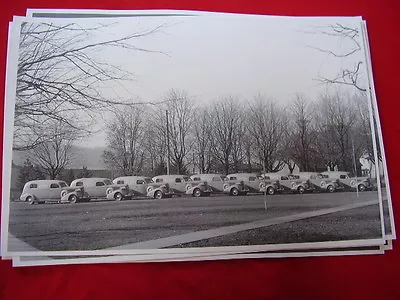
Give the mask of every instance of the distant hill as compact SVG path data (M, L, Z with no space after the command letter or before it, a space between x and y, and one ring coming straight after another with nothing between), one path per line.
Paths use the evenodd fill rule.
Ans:
M80 169L84 166L91 170L100 170L107 169L107 167L104 163L102 157L103 151L106 149L103 147L97 147L93 148L85 147L80 147L74 146L72 150L72 154L73 158L69 168ZM18 166L22 166L24 162L28 156L28 152L17 151L13 151L13 163Z

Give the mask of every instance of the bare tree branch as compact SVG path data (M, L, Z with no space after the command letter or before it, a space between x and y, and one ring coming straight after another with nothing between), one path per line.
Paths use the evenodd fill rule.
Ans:
M61 121L77 130L90 131L92 126L96 121L98 113L116 105L135 106L145 104L134 99L124 100L106 95L103 90L114 85L123 87L123 81L132 82L134 74L125 70L121 67L100 59L98 53L110 47L149 53L164 53L156 50L146 49L135 44L141 38L158 32L164 25L160 25L155 28L134 32L125 36L101 39L99 33L113 24L102 24L85 28L75 23L60 25L48 22L41 23L25 23L21 24L17 81L17 92L16 92L14 149L30 149L36 147L38 140L34 135L38 133L41 124L51 120ZM163 102L147 101L148 105L157 105Z

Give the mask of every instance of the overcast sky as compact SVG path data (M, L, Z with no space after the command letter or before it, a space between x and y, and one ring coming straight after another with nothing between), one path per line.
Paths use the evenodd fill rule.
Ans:
M245 99L260 94L286 104L299 92L313 100L327 88L314 80L319 76L333 78L342 68L351 67L356 63L364 60L364 51L359 51L346 58L338 58L315 49L319 48L337 53L343 53L353 49L354 44L346 40L327 35L314 33L334 23L360 29L360 18L304 18L226 17L152 17L119 18L103 20L93 19L77 20L82 27L108 23L112 23L93 39L103 40L155 28L163 24L162 28L156 33L135 40L134 46L163 53L152 53L140 51L133 52L125 49L109 48L96 54L97 58L118 65L135 74L135 82L125 83L125 88L116 85L106 91L111 97L118 96L127 99L138 97L144 101L158 101L172 88L184 90L201 102L206 103L227 95L234 95ZM104 134L98 134L85 143L92 146L104 146ZM64 23L72 21L61 19L52 22ZM362 69L361 80L365 80L366 73Z
M237 17L143 17L132 19L118 19L120 23L105 29L104 37L127 34L145 29L150 29L165 24L159 32L139 39L135 42L136 46L147 49L160 51L166 54L124 51L120 49L112 49L102 52L103 56L136 74L136 81L129 86L130 91L141 98L153 101L158 100L171 88L183 89L205 102L230 94L247 97L260 93L280 101L288 101L297 93L304 93L312 97L317 96L325 87L314 80L319 74L326 77L334 77L342 67L351 66L364 58L361 51L345 59L336 58L326 53L320 52L312 47L324 49L339 53L346 52L354 46L348 41L331 36L311 33L336 22L354 28L360 27L358 19L324 19Z

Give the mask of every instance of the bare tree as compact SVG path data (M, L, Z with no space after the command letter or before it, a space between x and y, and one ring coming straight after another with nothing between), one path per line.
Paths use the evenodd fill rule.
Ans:
M165 162L168 158L168 152L167 137L169 137L169 149L172 172L179 174L185 173L191 151L194 145L193 124L195 110L195 106L193 101L186 92L172 89L172 90L168 92L164 98L165 105L154 108L151 113L152 119L150 122L154 132L155 136L152 141L157 149L165 148L164 157ZM168 131L167 128L167 113L168 115Z
M230 96L215 102L211 109L212 139L211 138L213 154L220 164L225 174L229 174L231 163L231 159L235 146L235 142L240 124L241 115L242 113L237 98Z
M107 137L107 150L104 151L103 156L105 163L110 167L122 175L133 175L137 173L141 173L143 167L145 154L142 146L143 142L143 109L138 107L124 107L124 108L115 109L112 121L108 124Z
M358 161L365 149L363 142L364 137L356 130L359 129L359 111L353 100L349 97L338 92L334 95L324 95L319 99L318 108L318 115L317 119L319 131L319 153L321 158L325 160L325 164L330 170L336 167L341 170L350 171L354 171L354 158ZM360 167L358 162L358 170Z
M290 174L292 174L296 168L297 164L296 160L294 158L294 154L295 142L293 134L293 125L291 122L287 122L287 124L285 127L284 135L283 140L284 140L282 150L282 160L286 165L288 168Z
M177 174L181 174L185 171L186 164L185 160L188 154L191 150L193 146L193 139L191 138L195 109L194 102L189 97L187 93L183 91L171 90L166 97L167 104L166 105L169 115L169 121L168 119L170 140L170 151L172 162L176 169Z
M283 169L284 165L284 161L282 159L283 147L285 131L285 120L284 111L280 108L272 100L267 100L263 97L259 95L253 99L253 102L249 103L250 114L249 121L250 123L249 130L254 140L256 150L258 159L263 169L264 169L268 172L276 172Z
M211 168L212 157L211 148L211 140L212 132L211 119L207 108L197 109L198 113L196 114L198 117L194 125L194 132L195 138L194 147L195 163L198 168L200 173L208 173Z
M46 175L51 179L56 179L69 164L73 157L73 153L72 149L73 143L77 137L76 131L59 121L51 121L46 125L49 136L45 137L44 141L37 144L30 152L30 159L41 167Z
M367 75L363 73L363 55L358 59L356 54L363 51L363 46L361 28L347 26L337 23L327 26L318 28L314 32L332 37L338 39L342 46L340 51L333 51L332 49L314 48L321 52L326 53L330 56L341 60L341 65L344 65L338 72L336 76L327 78L319 75L317 80L328 85L338 85L354 87L359 93L354 99L357 103L349 103L351 112L355 107L360 111L356 115L357 119L352 127L357 127L357 131L353 128L353 133L351 134L352 144L358 158L360 154L366 154L369 161L373 162L375 159L373 154L372 139L369 124L369 117L367 112L368 106L365 93L367 90L367 81L361 79ZM344 152L341 155L341 167L347 167L348 163L344 163ZM361 167L358 159L356 159L356 170L359 174ZM326 152L330 152L326 143L324 148ZM336 163L328 163L329 167L333 167ZM330 153L332 158L335 156L334 153ZM363 98L363 102L358 100ZM342 133L346 130L341 129ZM340 149L343 150L343 144Z
M294 168L293 162L297 164L301 171L311 171L313 168L313 163L315 160L316 146L316 142L318 138L315 128L314 116L315 111L312 103L301 95L297 95L295 100L289 108L289 120L287 128L287 140L285 144L289 154L289 168L292 172Z
M126 36L103 39L99 35L108 25L101 25L85 28L75 23L60 25L49 22L41 23L22 23L20 33L19 56L18 65L15 116L14 149L18 150L29 149L44 141L46 136L44 131L39 132L38 127L41 123L53 120L63 123L77 130L88 132L97 112L101 109L106 109L112 104L123 103L127 105L136 105L135 101L122 101L116 96L112 98L101 91L113 85L123 86L123 82L133 79L132 74L119 67L99 58L99 52L107 48L119 48L131 51L139 51L150 52L152 51L135 46L134 42L143 37L157 32L158 28L133 33Z
M245 166L246 164L247 170L247 172L252 173L253 171L253 151L254 153L253 144L253 140L247 125L248 125L246 121L245 125L242 138L243 158L243 162Z
M233 171L236 173L243 171L243 163L246 157L246 150L245 146L249 146L244 143L246 140L245 135L248 134L246 126L246 114L242 112L239 119L237 123L237 128L233 136L233 140L232 157L232 163ZM241 107L241 110L244 111L244 107Z
M167 146L165 132L162 127L163 124L151 119L146 122L144 133L145 139L144 137L143 145L146 155L146 164L144 168L146 174L151 174L154 176L164 174L166 174L167 152ZM155 111L152 115L157 115Z
M379 145L379 138L378 134L372 135L371 124L375 127L375 132L378 132L377 125L375 118L375 114L372 114L372 119L370 119L369 109L366 103L368 99L365 93L358 93L353 96L353 100L358 110L359 117L356 131L357 139L359 142L355 145L360 148L356 150L358 154L359 151L362 155L370 164L369 174L371 175L372 167L377 164L382 162L382 157L381 148L377 146L376 153L374 150L374 146L373 139L375 139L376 145ZM377 155L378 163L376 160L375 154L376 154Z

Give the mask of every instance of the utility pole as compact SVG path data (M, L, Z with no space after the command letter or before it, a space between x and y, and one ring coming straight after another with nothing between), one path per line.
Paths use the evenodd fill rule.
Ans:
M193 172L191 173L195 174L195 166L196 168L195 163L195 154L193 151L193 161L192 159L193 163Z
M169 131L169 123L168 110L166 110L166 126L167 144L167 175L170 175L170 148Z
M267 195L266 182L265 178L266 170L265 163L265 159L264 157L263 164L263 171L264 173L262 177L263 177L263 181L265 186L264 197L264 208L266 212L267 209Z
M357 169L355 153L354 140L352 136L352 145L353 159L354 169L356 180L356 186L357 198L359 198L358 181Z

